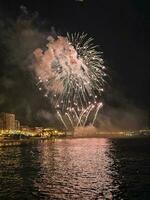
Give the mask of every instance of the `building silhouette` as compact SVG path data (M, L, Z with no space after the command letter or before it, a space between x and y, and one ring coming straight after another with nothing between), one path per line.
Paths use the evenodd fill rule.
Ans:
M16 120L15 121L15 128L16 130L20 130L20 121Z
M0 117L0 129L3 129L3 121Z
M7 113L3 113L5 112L1 113L0 114L0 124L2 129L15 130L16 126L15 118L15 114Z

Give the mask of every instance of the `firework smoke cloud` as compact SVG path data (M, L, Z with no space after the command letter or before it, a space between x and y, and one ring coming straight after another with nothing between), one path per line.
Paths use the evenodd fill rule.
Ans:
M67 34L67 37L59 36L54 37L49 35L48 40L47 48L45 51L39 48L34 51L35 61L33 65L38 87L45 92L45 96L50 98L56 109L59 117L63 123L66 128L67 128L63 115L67 118L72 126L86 125L87 120L92 111L96 112L93 117L92 124L95 120L98 112L102 106L101 97L105 81L105 76L106 76L104 63L102 57L102 52L97 51L97 46L93 46L93 38L87 39L87 34L83 33L82 34L76 33L74 34Z

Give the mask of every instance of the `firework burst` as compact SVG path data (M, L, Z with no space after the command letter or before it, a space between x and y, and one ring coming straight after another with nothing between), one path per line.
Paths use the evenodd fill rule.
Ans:
M34 52L35 58L34 68L35 70L35 74L38 80L37 84L40 90L45 90L45 96L49 96L57 111L59 117L63 123L66 128L65 118L68 122L69 120L71 126L86 125L87 119L91 112L94 112L95 114L92 121L94 123L99 109L102 107L102 102L100 102L102 92L104 86L106 73L105 72L105 68L102 56L102 52L97 51L97 46L93 45L93 38L87 39L87 34L83 33L82 34L77 33L73 34L69 34L65 37L61 36L57 36L57 38L53 38L52 36L49 36L48 39L47 49L44 51L40 49L36 49Z

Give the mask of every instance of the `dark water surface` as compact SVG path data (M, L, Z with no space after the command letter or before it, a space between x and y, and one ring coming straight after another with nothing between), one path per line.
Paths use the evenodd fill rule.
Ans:
M88 139L67 139L51 141L46 140L44 141L37 141L24 146L0 148L0 200L35 200L39 199L60 200L66 199L69 200L75 199L80 200L89 200L122 199L141 200L150 199L150 138L138 139L112 139L90 138Z

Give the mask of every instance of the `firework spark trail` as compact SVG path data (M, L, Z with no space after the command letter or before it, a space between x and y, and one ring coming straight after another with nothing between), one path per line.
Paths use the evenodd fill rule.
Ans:
M101 103L99 103L97 108L96 111L96 112L93 119L92 125L94 125L97 115L100 109L101 107L102 109L103 104Z
M95 107L95 105L91 105L91 107L88 112L86 116L85 120L83 124L83 126L85 126L88 118L91 112Z
M74 126L73 121L72 120L69 114L70 113L65 113L69 120L72 126L73 129Z
M92 105L89 106L81 112L79 118L78 122L76 126L79 127L77 126L82 125L82 121L81 123L82 119L82 116L83 118L84 114L86 114L88 110L91 106Z
M57 113L65 127L67 127L63 118L69 107L72 108L72 114L73 116L69 115L72 122L77 125L77 126L81 124L85 125L88 117L91 111L94 110L89 107L89 103L95 105L96 105L100 98L103 91L103 85L104 87L106 73L105 72L105 68L102 57L102 53L96 50L97 46L93 46L93 38L87 39L87 34L83 33L79 34L80 33L68 34L68 32L66 37L60 36L55 37L49 36L48 39L47 49L44 51L41 49L36 49L34 52L35 58L35 62L33 63L35 74L38 79L37 85L41 91L43 87L45 92L46 90L45 96L51 96L51 100L54 105L56 109L59 108L60 112ZM95 122L98 113L97 109L94 117L93 122ZM83 117L87 113L84 123L83 121ZM100 108L99 103L98 105L98 111ZM76 119L73 119L74 113ZM62 114L61 116L60 111Z
M59 111L57 111L57 115L58 115L61 121L65 127L67 130L68 128L61 115Z
M73 111L75 115L77 120L79 120L79 117L75 109L73 107L72 110Z

